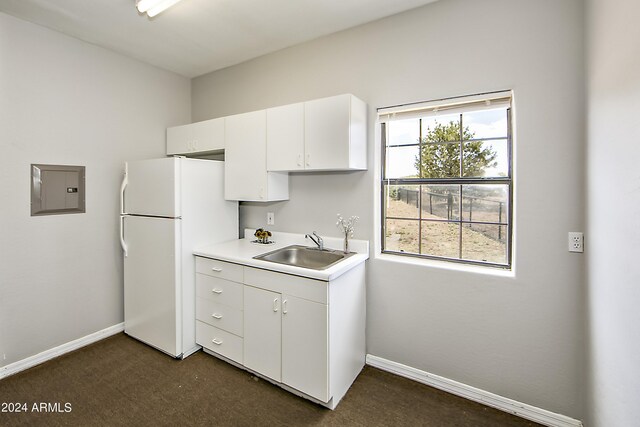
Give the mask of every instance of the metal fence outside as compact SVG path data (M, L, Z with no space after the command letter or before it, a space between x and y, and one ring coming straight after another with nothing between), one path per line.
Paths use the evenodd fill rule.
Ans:
M506 225L496 225L496 223L502 224L507 213L505 202L482 197L463 195L462 200L462 221L466 221L464 225L493 239L504 242L506 233ZM460 221L460 205L459 194L444 194L431 192L422 188L422 211L443 220L454 221ZM391 197L420 209L420 190L399 187Z

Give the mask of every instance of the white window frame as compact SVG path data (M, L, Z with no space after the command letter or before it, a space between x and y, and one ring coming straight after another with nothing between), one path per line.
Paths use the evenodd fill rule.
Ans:
M380 240L377 246L380 253L386 256L410 257L428 260L434 260L467 265L491 267L512 271L513 264L514 207L513 150L513 111L512 106L513 96L512 91L499 91L460 97L442 99L431 101L378 108L378 119L376 125L376 132L380 146L380 156L378 166L379 204L377 208L380 214L379 233ZM413 185L426 184L447 184L454 185L477 184L504 184L508 186L508 203L506 227L507 231L506 244L506 263L499 263L431 255L385 250L386 218L385 186L402 183ZM385 126L389 121L432 116L442 112L447 114L468 112L491 108L495 108L501 106L507 107L507 129L508 173L506 177L475 177L437 178L385 179L386 154L387 148ZM472 220L467 221L460 217L458 221L451 221L461 223L476 223Z

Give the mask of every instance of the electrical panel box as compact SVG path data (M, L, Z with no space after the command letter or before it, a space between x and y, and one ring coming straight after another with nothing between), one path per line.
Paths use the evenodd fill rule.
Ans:
M85 213L85 166L31 164L31 216L77 213Z

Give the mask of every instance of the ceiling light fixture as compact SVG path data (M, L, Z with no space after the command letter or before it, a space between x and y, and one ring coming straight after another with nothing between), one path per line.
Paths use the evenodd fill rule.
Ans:
M136 5L137 8L140 13L146 13L149 17L153 17L175 4L181 0L137 0Z

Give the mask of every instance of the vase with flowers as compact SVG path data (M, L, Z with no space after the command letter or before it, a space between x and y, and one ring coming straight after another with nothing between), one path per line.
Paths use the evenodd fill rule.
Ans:
M344 235L344 243L343 250L345 254L349 252L349 238L353 236L355 224L360 218L357 216L352 216L347 219L344 219L341 214L337 214L338 219L336 223L336 226L341 229Z

